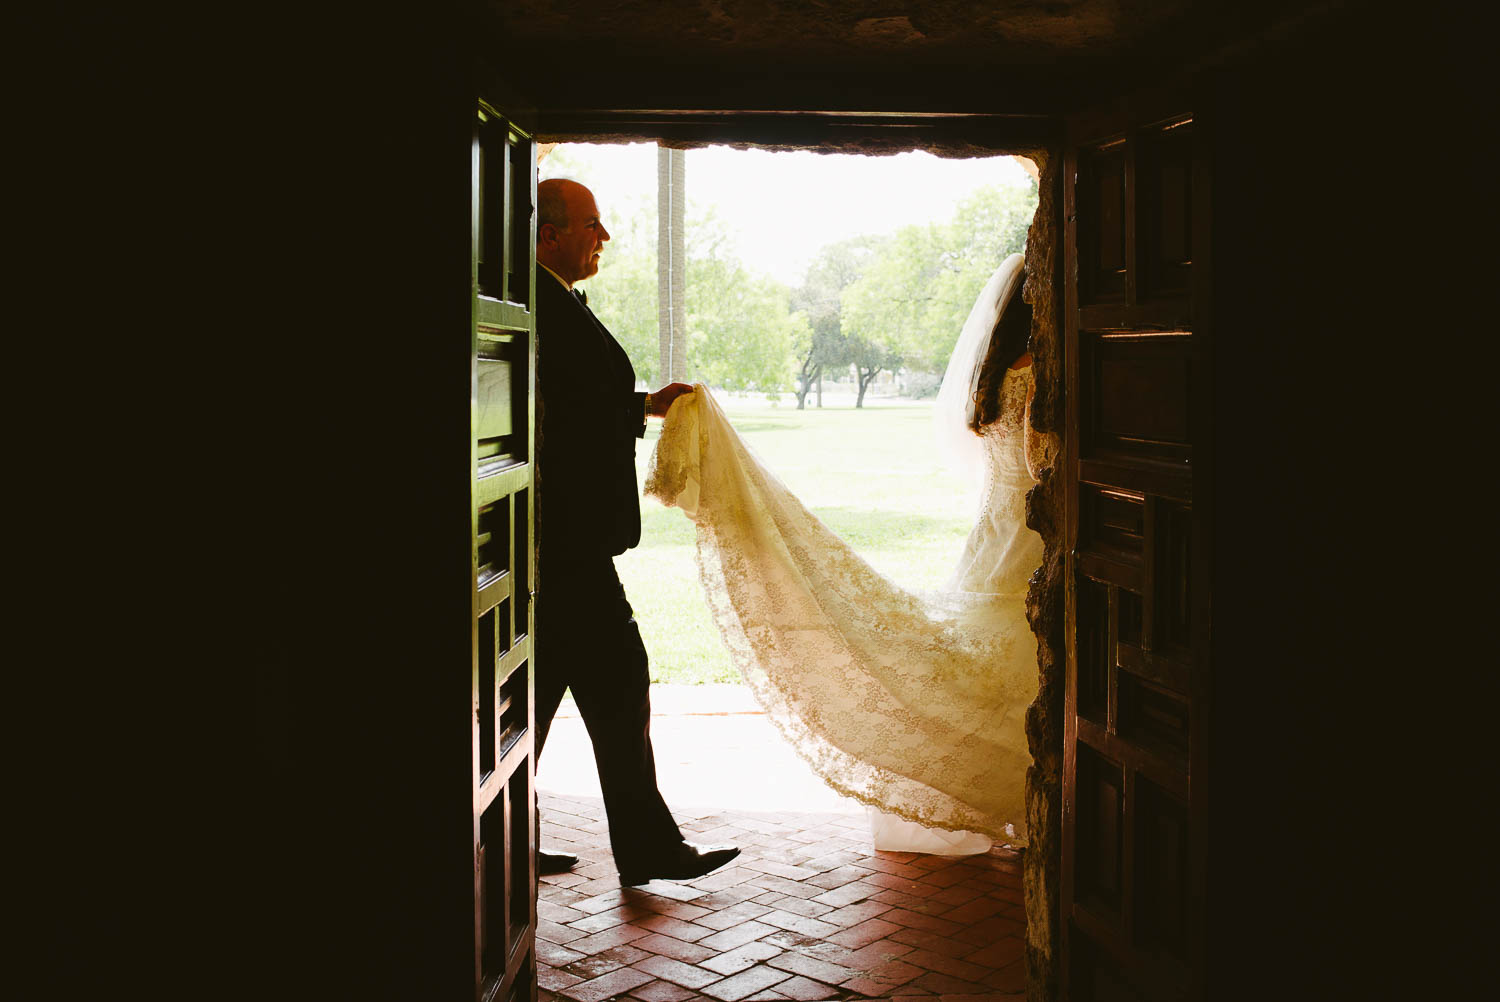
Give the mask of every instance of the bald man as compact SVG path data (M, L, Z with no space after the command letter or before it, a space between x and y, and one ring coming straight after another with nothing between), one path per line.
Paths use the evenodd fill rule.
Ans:
M553 178L538 185L536 316L539 404L537 526L538 584L535 677L538 758L565 690L571 689L592 741L608 818L612 849L622 885L637 885L653 879L687 880L704 875L739 855L737 847L699 847L684 841L658 789L651 741L648 658L612 559L640 542L639 490L635 470L635 442L644 435L647 417L662 417L689 385L674 382L651 394L635 391L636 376L625 351L574 291L574 284L596 274L608 234L591 191L577 182ZM557 873L577 864L574 855L541 852L539 871Z

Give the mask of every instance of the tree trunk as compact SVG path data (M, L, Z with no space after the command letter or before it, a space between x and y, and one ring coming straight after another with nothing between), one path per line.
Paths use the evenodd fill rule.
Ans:
M658 147L658 306L660 383L687 380L687 337L685 313L685 151Z
M878 373L882 370L878 366L867 371L860 367L856 366L857 392L856 408L862 408L864 398L867 390Z
M810 359L804 361L801 371L798 376L798 381L796 394L798 410L804 410L807 396L812 389L815 382L821 387L821 365L811 367Z
M823 406L823 392L822 373L820 369L817 377L816 388L816 404L820 410Z

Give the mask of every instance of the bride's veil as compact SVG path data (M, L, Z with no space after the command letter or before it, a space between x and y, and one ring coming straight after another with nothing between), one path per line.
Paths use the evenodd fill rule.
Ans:
M1018 253L1008 256L994 271L976 300L960 333L943 378L934 410L934 433L938 449L951 469L976 481L981 477L983 466L981 440L968 425L968 412L993 331L1008 304L1022 285L1024 257Z

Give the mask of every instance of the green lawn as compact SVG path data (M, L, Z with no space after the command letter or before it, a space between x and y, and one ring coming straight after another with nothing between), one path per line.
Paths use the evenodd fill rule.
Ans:
M815 513L877 569L910 590L939 588L954 564L972 522L972 493L966 483L940 465L931 434L932 401L870 400L858 411L851 404L799 411L790 397L774 408L761 398L737 399L720 394L719 399L751 448ZM649 498L642 501L643 537L640 546L615 560L651 656L653 682L739 682L704 603L694 557L694 528L684 515ZM660 423L651 421L647 441L637 447L641 483Z

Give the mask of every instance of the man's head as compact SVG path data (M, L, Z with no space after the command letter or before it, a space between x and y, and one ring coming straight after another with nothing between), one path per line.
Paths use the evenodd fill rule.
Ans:
M550 269L570 285L596 274L602 245L611 238L600 218L594 197L588 188L574 181L563 179L549 179L538 184L537 261Z

